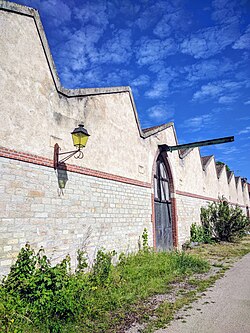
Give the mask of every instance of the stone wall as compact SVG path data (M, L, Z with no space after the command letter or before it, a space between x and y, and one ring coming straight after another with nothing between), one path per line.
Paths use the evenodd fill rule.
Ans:
M138 247L138 240L145 227L149 230L149 241L152 245L151 200L151 188L129 184L119 181L100 178L62 170L58 174L51 168L6 158L1 158L0 163L1 222L0 229L1 234L0 243L0 273L5 274L23 245L28 241L36 250L42 245L53 261L64 258L67 253L71 255L74 267L76 250L80 248L86 249L91 262L96 251L104 246L107 250L130 251L136 251ZM58 189L58 179L66 183L65 189Z

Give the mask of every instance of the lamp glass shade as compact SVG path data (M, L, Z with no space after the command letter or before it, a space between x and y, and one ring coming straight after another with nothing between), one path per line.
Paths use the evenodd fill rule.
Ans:
M71 132L74 146L80 149L86 146L89 136L90 136L87 131L83 126L81 123L77 129L76 127L72 133Z

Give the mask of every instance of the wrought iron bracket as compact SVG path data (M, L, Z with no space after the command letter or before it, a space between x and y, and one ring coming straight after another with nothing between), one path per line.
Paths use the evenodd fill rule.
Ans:
M54 146L54 169L57 169L61 166L59 165L63 165L65 161L66 161L72 157L74 156L77 159L81 159L85 156L84 155L80 148L77 149L73 151L64 152L60 153L60 148L58 144L56 143ZM59 156L62 155L68 155L66 156L60 160L59 161Z

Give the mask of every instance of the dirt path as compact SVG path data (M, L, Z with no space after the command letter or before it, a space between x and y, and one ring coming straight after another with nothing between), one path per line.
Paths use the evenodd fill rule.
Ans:
M226 272L224 277L216 281L215 285L208 290L202 298L190 305L193 307L185 311L181 310L178 314L179 320L175 320L166 328L155 331L155 333L250 333L250 253L234 264L232 268Z

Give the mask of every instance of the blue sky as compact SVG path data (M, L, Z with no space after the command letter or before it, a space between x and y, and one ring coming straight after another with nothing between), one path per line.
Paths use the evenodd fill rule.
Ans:
M137 0L89 0L19 0L15 2L39 9L39 11L62 85L68 88L120 86L131 86L140 120L143 128L174 121L179 143L183 143L234 135L236 142L201 148L202 155L215 155L216 160L224 161L239 176L250 178L250 2L246 0L167 0L163 1Z

